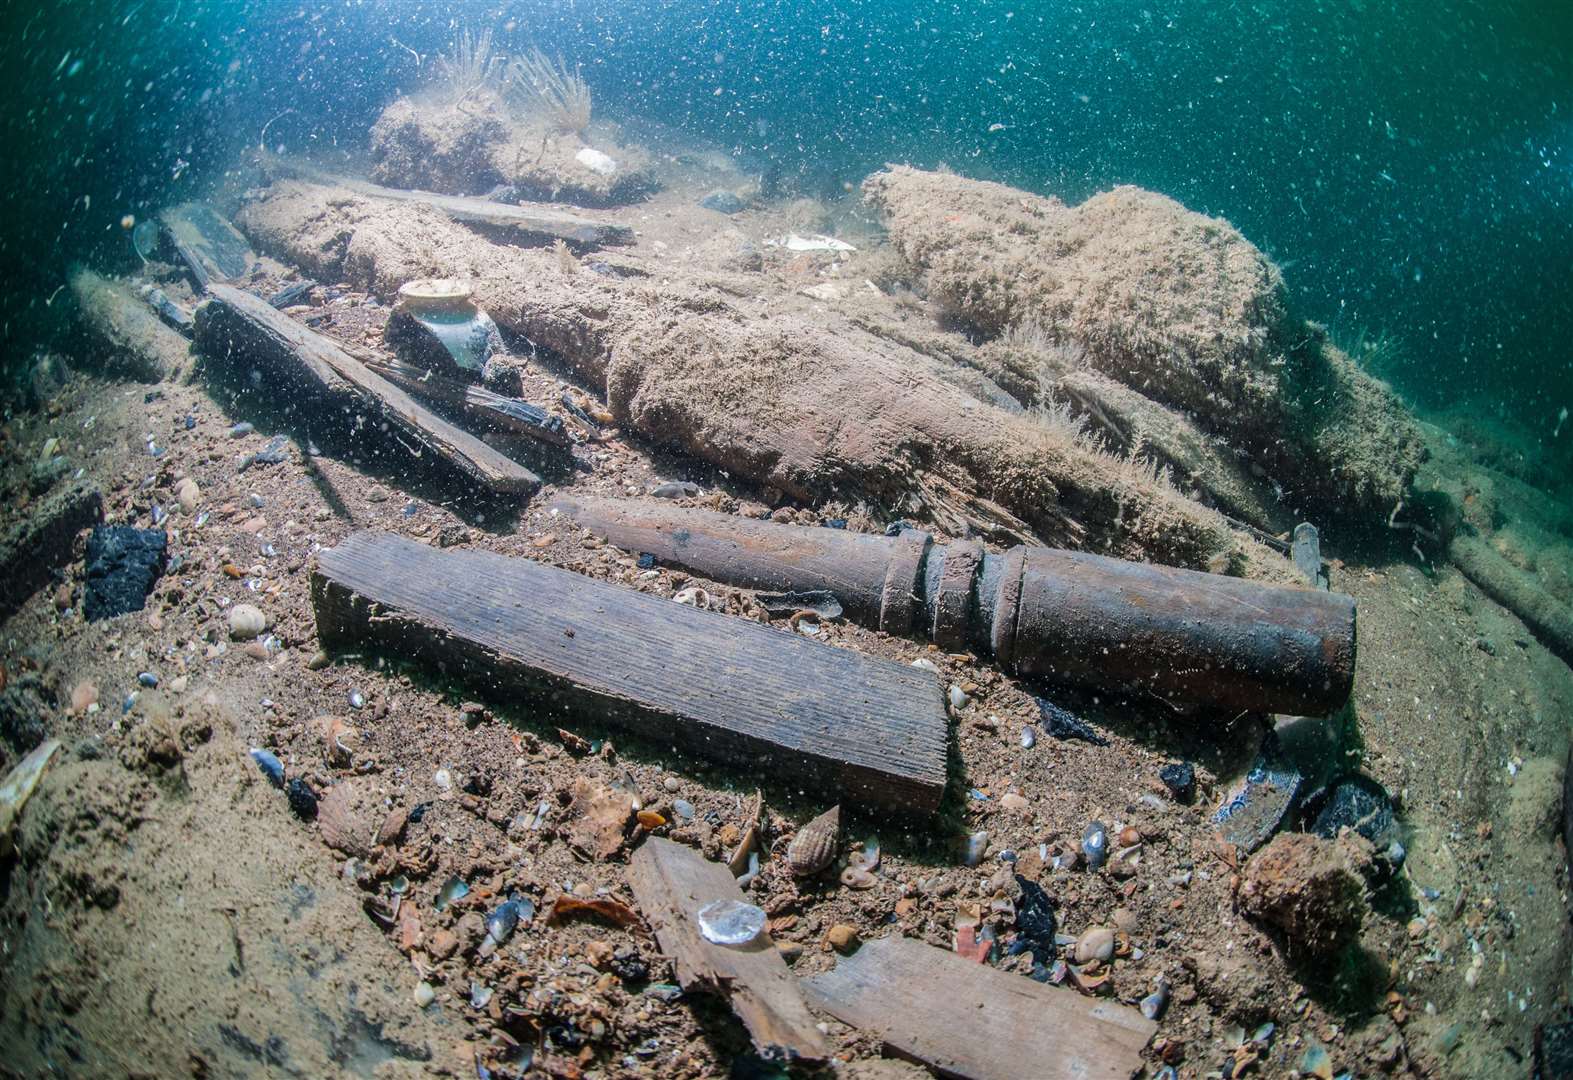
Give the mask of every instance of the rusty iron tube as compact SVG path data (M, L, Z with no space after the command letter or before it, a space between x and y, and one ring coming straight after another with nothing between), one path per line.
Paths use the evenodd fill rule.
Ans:
M963 540L941 545L919 530L882 537L819 527L791 526L663 504L593 498L562 498L552 508L613 545L708 579L739 587L778 591L831 590L853 622L900 636L923 635L948 651L977 650L1015 674L1102 691L1139 690L1167 700L1257 711L1319 716L1342 707L1352 688L1356 649L1356 616L1353 598L1327 591L1274 586L1235 578L1049 548L1018 546L999 554L986 551L980 540Z

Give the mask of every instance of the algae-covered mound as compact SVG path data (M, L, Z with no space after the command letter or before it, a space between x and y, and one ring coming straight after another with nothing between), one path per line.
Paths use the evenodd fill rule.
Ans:
M582 132L556 130L547 122L514 117L495 94L479 95L460 107L436 99L401 97L386 107L370 133L371 178L379 184L459 195L485 195L500 186L517 188L518 195L598 207L634 201L651 190L650 155L640 148L621 144L610 125L594 124Z
M892 242L907 261L925 272L929 298L986 339L1039 339L1047 348L1073 346L1085 355L1085 366L1193 419L1198 428L1226 439L1247 457L1254 473L1276 477L1288 494L1332 507L1386 512L1399 500L1423 458L1423 445L1407 413L1385 386L1361 371L1318 332L1291 318L1278 268L1227 222L1194 213L1165 196L1131 187L1119 187L1072 207L1054 198L949 174L894 166L865 180L863 193L885 216ZM999 366L1029 372L1035 364L1031 356L996 359Z

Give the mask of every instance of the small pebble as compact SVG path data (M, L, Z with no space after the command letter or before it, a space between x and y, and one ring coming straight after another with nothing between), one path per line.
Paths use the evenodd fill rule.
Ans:
M1028 727L1021 730L1020 737L1020 745L1024 748L1032 748L1036 742L1036 736L1035 732L1032 728Z
M860 936L855 928L846 924L836 924L828 930L825 940L827 945L839 953L846 955L856 950L861 942Z
M436 993L430 982L420 981L414 989L414 1001L420 1009L429 1006L435 999Z
M677 799L673 801L672 808L675 816L685 821L691 820L694 817L695 809L692 804L685 800L681 799Z
M331 661L329 654L324 650L317 650L308 661L306 665L307 669L315 671L320 670L328 666Z
M231 427L228 433L231 438L242 438L254 432L254 425L248 422L240 422Z
M932 661L925 657L921 657L911 662L910 666L937 673L939 669Z
M970 703L970 697L956 684L951 684L948 693L948 698L952 710L959 711L963 709Z
M159 679L157 675L151 672L141 672L137 677L139 682L143 687L152 688L156 688L159 684Z
M668 776L663 781L663 787L669 793L675 793L681 789L681 783L679 779L672 776Z
M266 629L267 621L263 612L254 605L241 603L231 608L228 617L229 631L232 639L238 641L248 641L254 639Z
M1110 928L1100 926L1087 929L1078 937L1074 946L1073 957L1075 963L1084 964L1094 960L1107 963L1113 956L1115 944L1114 931Z
M366 702L363 693L357 689L351 689L348 695L348 703L350 707L357 710L363 708Z
M270 751L262 748L253 748L248 752L265 776L277 787L281 789L285 788L285 770L277 756Z

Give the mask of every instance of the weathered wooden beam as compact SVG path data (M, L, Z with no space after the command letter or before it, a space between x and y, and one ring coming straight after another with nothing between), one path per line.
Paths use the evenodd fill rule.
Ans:
M392 201L417 203L430 206L454 221L509 228L525 233L586 244L624 244L633 242L634 232L630 226L604 222L538 205L517 205L470 197L446 195L428 191L390 188L357 179L332 174L302 162L271 156L266 164L272 170L313 183L335 186L364 197Z
M921 1060L944 1075L975 1080L1126 1080L1142 1068L1140 1053L1157 1028L1136 1010L972 962L960 955L903 937L885 937L865 944L831 971L805 978L802 984L810 1003L852 1026L876 1035L895 1052Z
M212 283L229 281L249 273L259 260L246 240L232 224L205 203L191 202L167 209L160 214L160 218L177 252L190 270L202 290Z
M539 476L469 433L442 419L331 341L270 306L265 300L242 290L214 282L208 289L209 297L198 310L195 340L199 351L218 360L236 354L273 377L276 383L290 393L317 395L325 405L337 399L384 419L394 428L487 489L508 493L530 493L540 486Z
M756 1048L770 1060L780 1060L782 1049L793 1059L816 1062L828 1056L828 1046L804 1000L802 989L765 931L747 946L731 947L712 943L702 935L696 914L704 905L725 900L748 903L729 869L674 841L652 836L630 858L629 878L638 908L653 931L663 953L673 961L678 983L685 991L700 991L722 996L748 1029Z
M77 533L98 524L102 517L102 500L98 488L85 484L78 484L49 496L28 508L24 516L14 523L0 542L0 619L9 618L41 587L49 581L52 570L74 558L73 542Z
M572 442L561 419L530 403L491 391L475 384L429 372L419 373L398 364L367 361L367 367L413 393L456 409L490 427L520 433L558 447L568 446Z
M157 382L176 375L188 361L190 350L187 340L163 322L128 283L79 268L70 275L69 282L85 330L91 339L100 359L106 367L121 370L142 381Z
M931 672L808 640L803 636L595 580L538 563L479 551L443 552L396 536L362 531L321 554L311 582L320 638L326 645L373 643L388 654L419 658L471 677L490 694L514 696L516 690L552 692L569 709L637 732L666 747L748 767L752 783L761 775L798 784L821 800L837 799L891 809L931 811L938 807L946 780L946 720L939 684Z

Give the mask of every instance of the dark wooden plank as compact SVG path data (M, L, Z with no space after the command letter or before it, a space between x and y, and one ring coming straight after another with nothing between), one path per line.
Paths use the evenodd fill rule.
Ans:
M562 239L582 244L627 244L634 240L634 232L630 226L604 222L543 206L502 203L480 198L447 195L419 190L389 188L352 178L332 174L302 162L271 156L266 165L272 170L313 183L337 187L361 196L389 201L410 202L431 206L454 221L508 228L534 235Z
M450 378L430 372L419 372L395 363L366 361L368 368L415 394L462 411L465 415L493 428L517 432L558 447L567 447L572 441L559 417L520 399L499 394L463 380Z
M98 488L85 484L77 484L51 495L29 507L22 518L14 523L0 541L0 619L9 618L41 587L51 580L53 569L74 559L74 539L77 533L98 524L102 517L102 499Z
M1130 1007L1059 988L973 962L954 953L903 937L889 937L866 943L830 971L801 981L810 1003L852 1026L877 1035L894 1051L921 1061L947 1076L983 1080L1126 1080L1143 1067L1140 1053L1158 1026Z
M207 300L198 311L196 344L205 354L221 359L235 351L264 367L289 391L345 396L376 415L483 486L497 492L528 493L539 487L540 478L532 471L430 411L397 386L372 371L338 345L278 311L261 298L231 286L215 283L209 287Z
M363 531L320 555L312 587L320 637L327 645L370 642L393 654L421 658L472 676L485 692L514 699L516 689L553 692L553 716L560 705L639 731L664 746L746 766L751 776L798 782L820 802L841 798L866 805L928 811L937 808L946 779L946 721L939 682L931 672L812 641L802 635L707 611L525 560L476 551L443 552L394 536Z
M229 281L249 273L259 260L246 240L233 225L205 203L191 202L167 209L160 214L160 220L168 233L173 245L196 279L201 288L206 289L211 283Z
M697 919L697 910L716 900L748 901L725 865L710 861L694 850L661 837L647 839L630 860L629 878L638 908L653 931L663 953L674 962L678 984L686 991L698 990L722 996L748 1029L757 1050L776 1061L781 1048L799 1060L818 1061L828 1056L828 1046L804 1000L801 987L766 932L744 948L713 944L702 936Z

